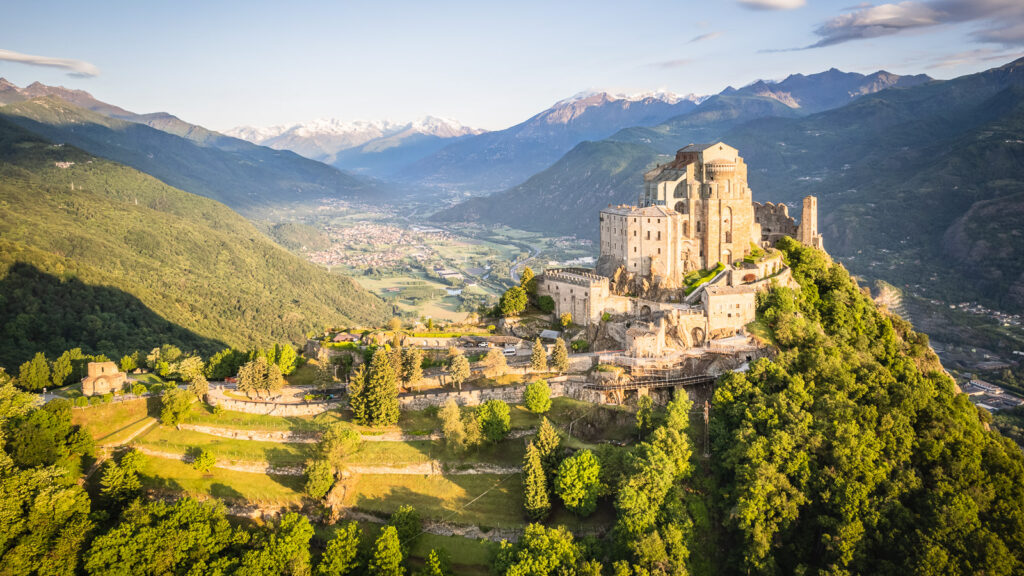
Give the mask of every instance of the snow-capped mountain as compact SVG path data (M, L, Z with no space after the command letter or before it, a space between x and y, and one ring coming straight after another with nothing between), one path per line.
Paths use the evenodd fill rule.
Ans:
M319 119L303 123L265 127L240 126L229 130L225 134L277 149L287 149L316 160L332 163L339 152L358 147L378 139L398 137L398 141L413 134L446 139L481 133L483 131L464 126L457 121L430 116L411 122L395 122L386 120L368 121L344 121L332 118Z

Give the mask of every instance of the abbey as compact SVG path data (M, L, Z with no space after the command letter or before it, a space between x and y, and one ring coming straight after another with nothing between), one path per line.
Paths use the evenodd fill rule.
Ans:
M556 314L570 313L575 323L592 327L612 320L628 327L620 343L641 355L660 355L667 349L700 346L712 339L740 334L755 315L755 293L772 284L793 285L790 271L772 246L785 235L823 250L822 238L817 229L817 200L812 195L804 199L801 223L790 217L785 204L754 203L747 182L747 166L736 149L721 142L709 144L691 144L679 150L673 160L646 172L637 205L610 206L600 212L600 256L595 270L573 268L546 270L539 284L540 294L553 298Z
M653 282L668 287L679 286L687 273L697 270L712 268L718 263L729 265L746 258L754 247L770 247L781 236L791 236L809 245L823 247L817 228L817 198L809 197L804 200L802 222L798 227L785 205L753 203L747 180L747 166L736 149L721 142L703 145L691 144L679 150L673 161L658 166L644 175L644 185L637 206L615 206L602 210L600 216L600 257L597 272L608 276L621 267L628 273L651 278Z

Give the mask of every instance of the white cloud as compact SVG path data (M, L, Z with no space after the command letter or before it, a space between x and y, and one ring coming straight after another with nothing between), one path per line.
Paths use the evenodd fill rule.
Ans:
M738 0L739 4L744 7L757 10L792 10L802 7L806 4L806 0Z
M703 41L712 40L721 36L723 33L719 31L702 34L694 37L687 43L695 43Z
M821 39L807 48L823 47L855 40L896 34L908 30L925 28L948 24L971 22L980 22L981 28L970 33L974 39L981 42L1006 45L1024 45L1024 0L935 0L929 1L909 0L905 2L858 6L825 22L815 32Z
M96 66L87 62L73 59L57 58L25 54L8 50L0 49L0 61L4 61L15 62L35 66L51 67L65 69L69 71L69 75L80 77L92 77L97 76L100 72Z

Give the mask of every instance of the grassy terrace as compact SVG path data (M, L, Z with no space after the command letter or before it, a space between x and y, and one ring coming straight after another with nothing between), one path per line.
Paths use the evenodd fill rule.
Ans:
M99 444L116 444L126 439L153 420L158 411L159 400L155 398L141 398L133 400L85 407L72 410L72 423L83 427L94 439Z
M523 525L523 500L519 474L509 476L487 475L445 476L395 475L357 475L348 480L344 504L370 513L391 514L402 504L411 504L425 518L479 526L483 528L494 527L519 527Z
M134 440L134 444L157 450L178 454L185 454L191 448L199 448L208 450L220 460L234 460L258 462L267 462L280 466L291 466L300 465L311 456L315 446L308 444L291 444L272 442L261 442L223 438L186 430L179 430L164 426L157 426Z
M287 417L245 413L225 410L215 414L212 407L204 403L195 403L184 421L191 424L246 430L311 432L320 431L329 423L340 419L338 413L332 411L312 417L301 416L293 417Z
M216 497L231 503L249 503L282 505L301 504L303 498L302 491L303 477L273 476L219 469L206 474L194 470L191 465L177 461L147 457L140 470L140 476L145 488L161 495L172 496L184 494L195 497Z

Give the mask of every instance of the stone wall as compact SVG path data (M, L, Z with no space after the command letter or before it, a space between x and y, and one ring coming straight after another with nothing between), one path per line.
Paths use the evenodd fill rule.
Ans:
M342 401L313 402L298 404L289 404L269 402L255 402L229 398L222 395L215 396L211 394L210 398L211 404L220 406L225 410L255 414L261 414L286 417L299 416L309 416L316 415L331 409L342 407Z
M418 410L433 406L441 406L450 399L454 399L461 406L475 406L492 399L502 400L508 403L522 403L526 385L519 385L480 389L457 391L447 391L400 395L399 400L401 408L407 410ZM583 400L586 392L582 387L585 377L581 376L563 376L547 379L551 391L551 397L569 397Z

